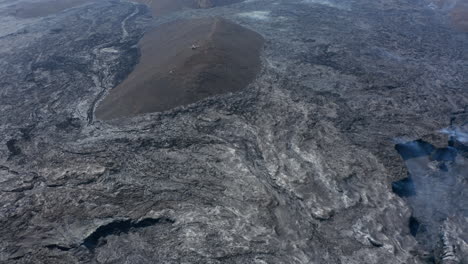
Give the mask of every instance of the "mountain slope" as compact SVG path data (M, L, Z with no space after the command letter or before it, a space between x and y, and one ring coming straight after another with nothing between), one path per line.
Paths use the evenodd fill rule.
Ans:
M202 19L178 21L163 25L146 34L139 44L141 49L141 58L139 63L125 81L111 91L98 107L95 115L101 119L110 119L119 117L132 116L137 114L167 110L177 106L189 104L210 96L240 90L250 83L258 72L261 66L259 55L264 40L259 34L220 18L206 18Z

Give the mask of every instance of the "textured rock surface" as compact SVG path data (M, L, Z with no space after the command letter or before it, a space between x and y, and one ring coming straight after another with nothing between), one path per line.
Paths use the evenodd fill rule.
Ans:
M437 244L429 249L410 233L414 220L411 200L392 193L392 183L407 177L406 163L395 149L395 143L421 139L437 148L446 147L450 135L459 138L452 144L464 154L468 97L468 36L453 27L450 18L424 1L389 0L375 1L302 0L268 1L257 0L211 9L188 10L152 20L145 6L127 2L101 1L68 9L49 17L23 19L2 15L0 33L0 235L0 262L5 263L395 263L466 262L466 200L455 201L460 210L442 221ZM95 121L94 114L96 103L131 72L139 59L136 45L146 30L171 20L215 16L226 18L261 34L267 40L262 56L263 70L246 90L204 100L189 106L112 122ZM466 185L466 173L452 175ZM0 8L7 9L12 1L0 1ZM466 157L459 153L457 162L463 165Z
M92 0L50 0L46 1L42 0L35 0L31 1L17 1L17 3L10 5L6 8L2 10L2 15L13 16L25 19L28 18L41 17L50 15L55 14L64 10L87 3L94 1ZM7 0L3 2L8 2ZM15 1L11 1L12 3Z

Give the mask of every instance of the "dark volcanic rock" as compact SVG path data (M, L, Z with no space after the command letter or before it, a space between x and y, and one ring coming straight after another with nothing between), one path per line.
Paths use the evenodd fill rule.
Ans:
M33 2L25 1L21 1L18 3L10 6L5 10L4 14L11 15L21 18L30 18L46 16L58 13L64 10L91 2L97 0L46 0L44 1L39 1Z
M22 18L8 15L7 9L18 1L0 1L0 202L0 263L255 263L383 263L467 263L467 174L468 36L454 26L446 11L429 5L429 1L395 0L342 1L338 0L257 0L213 8L187 9L152 19L146 6L130 2L99 0L42 17ZM204 19L218 16L256 32L266 39L261 58L263 67L248 89L213 96L184 107L107 122L94 119L96 106L110 90L123 82L134 70L140 57L137 44L150 29L178 20ZM403 159L395 148L395 142L408 142L417 138L435 147ZM401 198L392 191L392 182L411 177L413 186L402 191L409 194Z

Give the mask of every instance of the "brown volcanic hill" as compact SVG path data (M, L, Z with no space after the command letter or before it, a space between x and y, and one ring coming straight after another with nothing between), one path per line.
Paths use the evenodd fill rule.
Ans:
M468 32L468 0L460 0L453 2L455 1L449 0L432 0L432 2L438 6L440 8L444 9L448 8L450 10L449 14L454 25L454 26L463 31Z
M255 78L261 67L261 62L259 57L263 43L263 38L257 33L221 18L205 18L191 20L177 21L162 25L145 35L140 42L141 58L134 71L104 99L96 109L96 117L103 120L136 115L142 113L164 111L179 106L189 104L210 96L239 90L245 87Z
M464 0L466 1L458 1L457 4L453 10L452 9L451 15L453 23L460 29L466 32L468 32L468 0Z
M153 15L158 16L185 9L202 8L211 8L216 6L220 6L232 4L244 1L242 0L134 0L134 1L145 4L152 10Z

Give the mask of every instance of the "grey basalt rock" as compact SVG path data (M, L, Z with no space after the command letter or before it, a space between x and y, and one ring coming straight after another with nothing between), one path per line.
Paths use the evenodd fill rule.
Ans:
M415 211L411 201L392 192L392 183L405 178L410 169L394 147L396 143L421 139L439 148L447 147L450 135L438 132L446 128L462 128L466 122L468 54L468 35L451 27L447 19L422 1L389 0L383 1L275 1L257 0L209 9L186 10L161 18L151 18L146 6L124 1L98 1L75 7L47 17L24 19L1 15L0 43L0 263L378 263L428 263L457 249L456 261L466 264L466 202L457 201L457 215L448 217L434 234L440 240L430 252L411 232L409 223ZM146 31L171 19L219 16L258 32L266 39L262 57L262 71L247 89L234 93L215 96L193 104L158 113L151 113L105 123L94 118L94 110L105 95L128 75L138 62L139 53L136 45ZM455 168L464 162L463 141L453 145L460 150ZM1 2L0 8L6 8L8 2Z

